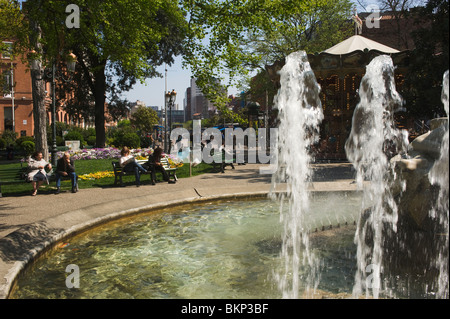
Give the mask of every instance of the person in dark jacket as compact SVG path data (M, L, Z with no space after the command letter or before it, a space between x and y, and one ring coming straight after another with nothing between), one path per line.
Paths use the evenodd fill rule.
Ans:
M168 181L169 180L169 176L161 163L162 153L163 152L162 148L158 147L154 150L154 151L152 155L150 155L148 161L146 165L152 172L152 184L154 185L156 181L156 171L158 171L162 173L164 181Z
M57 189L56 194L60 194L61 178L65 177L69 176L71 180L72 186L72 192L75 193L77 192L77 175L75 172L75 167L73 159L70 156L69 152L65 152L62 158L60 158L57 162L57 166L55 175L56 179L56 183Z

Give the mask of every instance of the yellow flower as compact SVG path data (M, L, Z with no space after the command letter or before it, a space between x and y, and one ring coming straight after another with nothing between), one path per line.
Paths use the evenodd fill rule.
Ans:
M97 172L93 173L85 174L78 176L83 180L92 180L99 179L107 177L112 177L114 176L114 172L112 171L100 171L102 172Z
M183 162L177 162L172 159L173 158L168 157L168 160L170 168L178 168L183 166Z

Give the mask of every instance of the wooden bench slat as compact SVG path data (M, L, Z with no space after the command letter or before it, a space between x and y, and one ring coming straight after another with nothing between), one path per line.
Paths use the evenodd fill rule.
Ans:
M27 171L27 166L22 166L19 168L15 168L1 169L0 172L0 198L2 197L2 193L1 188L2 185L9 185L22 183L26 181L25 179L25 175Z

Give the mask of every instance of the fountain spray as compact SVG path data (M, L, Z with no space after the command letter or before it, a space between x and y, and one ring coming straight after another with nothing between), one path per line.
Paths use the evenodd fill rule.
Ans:
M449 70L444 73L443 79L442 100L447 117L447 121L443 138L440 147L440 157L434 164L430 171L429 176L430 183L439 186L439 192L438 199L435 206L431 208L430 213L431 217L437 220L442 234L437 242L439 253L436 261L436 266L439 271L437 298L448 298L449 281L448 272L449 244L448 240L449 228L449 129L448 125L449 107Z
M395 126L393 115L396 109L402 106L403 100L396 90L394 80L394 66L390 57L383 55L373 59L367 67L359 89L360 101L355 109L352 121L352 129L345 146L347 157L352 163L356 171L356 181L359 189L363 189L362 209L355 234L355 242L357 246L357 270L353 292L353 297L360 297L364 291L368 298L372 289L373 298L378 298L382 286L384 239L385 232L396 232L398 215L397 206L391 192L393 182L396 178L393 168L389 160L395 154L405 152L408 141L406 132L398 130Z
M320 89L309 63L305 52L301 51L290 54L286 59L286 63L280 72L280 79L281 87L275 100L275 104L279 111L278 167L277 172L273 176L272 186L278 183L286 183L287 188L286 193L276 195L281 202L280 219L284 226L283 241L281 257L285 267L281 267L281 273L274 274L284 298L298 298L301 285L305 285L306 297L318 286L318 262L310 248L308 230L305 220L306 213L309 209L308 183L311 176L309 165L312 159L309 147L318 141L319 126L323 118L321 103L319 96ZM283 209L283 203L288 203L288 209Z

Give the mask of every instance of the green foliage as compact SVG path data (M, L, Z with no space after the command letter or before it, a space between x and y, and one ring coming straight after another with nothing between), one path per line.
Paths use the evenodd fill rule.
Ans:
M23 149L26 155L26 156L30 156L35 150L35 143L31 141L28 140L21 143L20 148Z
M2 134L1 136L5 141L7 145L14 144L14 143L17 138L17 134L16 132L12 132L12 130L5 130Z
M96 141L96 137L94 134L93 136L89 136L86 141L87 141L87 144L93 146L95 145Z
M20 137L15 140L15 144L20 147L22 143L26 141L30 141L34 143L35 143L35 141L34 137L30 136L22 136Z
M73 130L69 132L64 136L64 140L66 141L71 140L76 140L80 141L80 145L83 145L84 143L84 139L82 135L79 131Z
M56 125L56 132L57 136L63 136L63 131L68 131L72 128L71 127L69 124L62 122L58 122L57 120ZM51 129L50 127L47 131L49 132L50 131L51 133Z
M130 132L124 134L122 140L120 144L121 147L126 146L127 146L132 149L135 148L140 148L140 138L137 134L133 132L131 134Z
M89 141L90 138L91 142L93 139L94 143L88 145L95 145L95 143L96 133L95 128L89 128L82 130L81 133L85 141Z
M130 120L126 119L122 120L117 123L117 127L120 128L124 127L131 126L131 124Z
M140 147L144 148L153 147L152 139L148 136L150 135L142 136L141 134L140 139Z
M20 5L19 1L15 0L0 0L0 40L10 39L8 40L14 39L15 40L12 46L12 55L18 56L22 53L27 51L28 47L28 35L29 29L28 22L25 18L20 9ZM0 51L6 49L0 41Z
M136 133L134 129L130 126L123 126L125 127L117 128L115 129L110 131L111 139L111 145L113 145L118 148L120 148L124 146L127 146L131 148L135 148L140 147L140 138Z
M184 0L182 5L189 19L190 30L187 49L184 59L184 65L190 66L197 83L204 93L225 116L238 120L238 116L227 113L226 106L228 100L220 83L225 81L225 73L230 79L226 86L234 84L244 77L258 69L263 69L265 64L271 64L293 52L303 50L313 53L324 49L337 43L351 33L351 25L346 22L349 17L352 3L348 0L314 0L262 1L258 0L236 1L231 0L219 1L196 1Z
M118 118L122 113L124 104L119 99L122 92L130 90L138 80L142 82L147 78L160 76L155 67L164 63L171 64L175 55L180 54L185 46L183 42L187 27L187 23L178 5L178 0L137 0L133 1L123 0L85 0L76 2L80 9L80 27L71 29L62 26L67 16L65 9L67 5L74 2L70 0L58 1L28 1L28 17L39 23L43 34L42 42L45 49L38 53L44 61L50 61L57 57L60 61L71 51L77 56L77 67L73 82L67 83L64 91L73 91L74 93L67 103L71 117L95 115L97 146L102 147L106 137L104 123L106 119L104 109L106 95L112 103L108 103L109 107L115 105L122 109L117 112L110 108L111 113ZM96 105L93 113L91 105Z
M156 111L148 107L143 106L139 106L134 113L131 118L131 124L136 130L140 132L141 136L145 136L148 133L153 131L153 126L158 123L159 118Z
M63 137L57 135L56 138L56 145L59 146L65 146L65 141Z
M2 149L6 148L7 145L6 140L0 137L0 149Z

